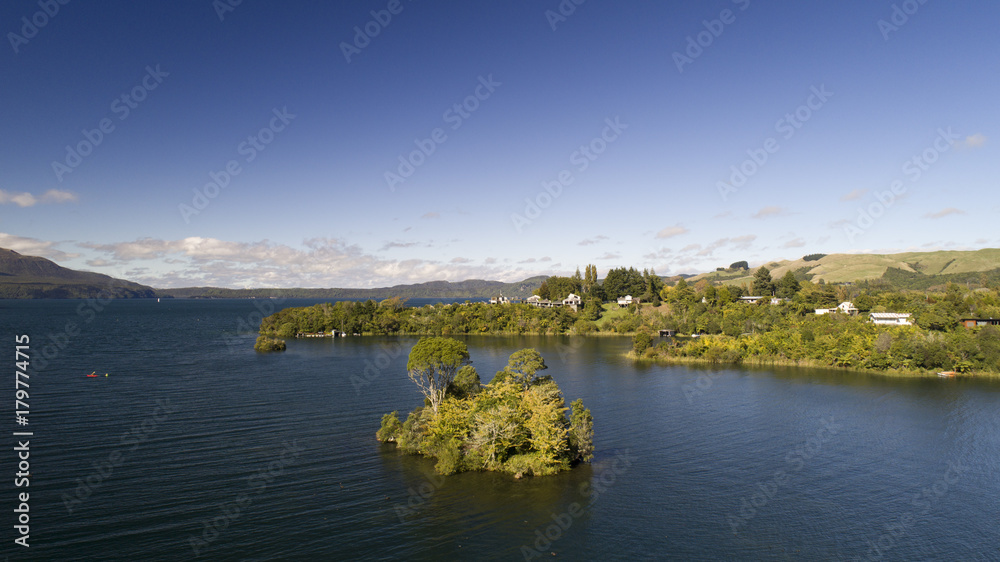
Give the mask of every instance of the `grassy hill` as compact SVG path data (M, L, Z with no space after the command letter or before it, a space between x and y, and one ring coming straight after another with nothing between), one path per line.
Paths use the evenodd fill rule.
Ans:
M963 274L990 272L1000 269L1000 249L984 249L975 251L954 251L914 252L882 255L878 254L830 254L813 261L797 260L785 260L763 264L770 270L772 278L777 279L792 271L798 276L817 282L821 279L828 283L840 283L883 278L891 270L911 274L907 278L937 278L941 282L960 279ZM687 279L690 284L706 278L717 283L736 284L751 283L755 269L747 271L718 271L701 274Z
M14 251L0 248L0 298L150 298L155 296L154 290L150 287L127 281L116 279L106 275L64 268L45 258L22 255Z

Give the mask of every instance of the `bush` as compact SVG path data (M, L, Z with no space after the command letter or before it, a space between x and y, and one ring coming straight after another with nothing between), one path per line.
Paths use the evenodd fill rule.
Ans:
M828 254L817 253L815 254L810 254L803 257L802 259L807 262L812 261L817 261L821 259L827 255Z
M555 474L565 467L560 464L551 464L547 462L545 456L538 452L532 452L530 453L516 454L507 459L503 466L503 471L513 474L516 478L520 478L524 476L541 476Z
M377 440L381 442L395 442L399 434L402 430L402 424L399 419L397 410L387 414L382 417L381 426L376 435Z
M265 336L258 336L254 348L258 352L286 351L286 341Z
M638 331L633 338L633 351L637 356L641 356L652 344L652 337L650 333L646 331Z

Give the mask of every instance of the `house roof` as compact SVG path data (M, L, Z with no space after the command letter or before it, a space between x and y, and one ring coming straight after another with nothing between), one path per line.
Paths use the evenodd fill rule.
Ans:
M873 312L869 314L872 318L879 319L893 319L908 318L912 315L909 313L887 313L889 312L881 313L877 312Z

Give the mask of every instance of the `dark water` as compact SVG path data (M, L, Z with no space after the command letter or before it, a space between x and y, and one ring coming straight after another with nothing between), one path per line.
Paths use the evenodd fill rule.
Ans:
M12 373L15 334L30 334L32 357L29 426L15 424L13 376L5 399L9 431L30 430L30 488L14 487L16 438L8 433L0 509L6 516L3 553L11 560L171 560L199 558L215 560L460 559L522 559L537 547L545 559L709 560L843 560L1000 560L1000 386L997 382L893 379L804 370L715 370L633 365L619 356L629 345L627 338L468 338L474 365L487 381L518 347L538 347L569 401L582 396L596 420L596 462L559 476L518 481L502 475L476 474L436 477L428 460L401 456L373 440L383 412L410 410L422 401L404 374L406 355L415 338L345 338L289 342L285 354L255 354L252 334L235 335L242 324L259 322L261 301L115 301L98 312L84 301L0 301L0 338ZM30 491L30 549L15 545L16 493ZM86 378L94 370L109 377Z

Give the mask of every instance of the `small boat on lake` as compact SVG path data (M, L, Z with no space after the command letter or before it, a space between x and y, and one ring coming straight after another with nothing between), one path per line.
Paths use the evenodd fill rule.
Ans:
M956 376L958 372L952 371L943 371L937 373L938 377L945 378L952 378Z

